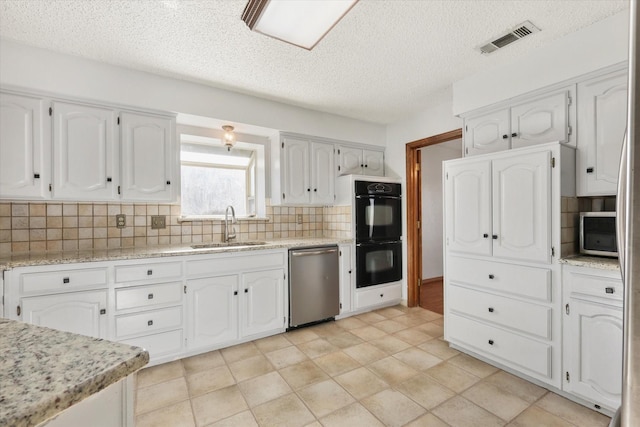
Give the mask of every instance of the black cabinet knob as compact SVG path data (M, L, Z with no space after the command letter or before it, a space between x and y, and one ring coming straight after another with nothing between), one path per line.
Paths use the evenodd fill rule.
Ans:
M248 288L246 289L244 289L244 293L248 293Z
M154 297L153 293L149 293L151 294L148 294L148 299L150 300L154 298Z
M487 238L490 236L486 233L484 233L483 236L483 238Z
M171 181L166 181L166 184L169 185L171 184Z
M494 235L496 234L492 235L492 239L497 240L498 239L498 235Z
M308 188L307 191L310 192L311 190L312 189Z
M368 164L364 164L366 165L363 167L368 168Z
M513 133L512 132L511 137L517 137L518 134L517 133Z
M494 341L490 339L489 341L488 339L488 343L491 345L494 345Z
M39 173L35 173L34 175L34 179L38 179L40 178L40 174Z
M147 322L148 326L152 326L153 324L153 320L150 320Z
M508 139L509 136L507 134L503 134L505 135L502 135L503 140L504 139Z
M317 192L317 189L314 189L314 192Z
M613 287L606 287L605 290L606 293L608 294L612 294L616 291L615 290Z
M488 310L491 314L492 313L494 312L494 308L493 307L489 307Z
M234 291L234 295L233 293L234 296L238 295L238 291Z
M106 180L108 182L112 182L112 178L111 177L107 177Z
M495 276L493 274L489 274L488 278L489 276L489 279L494 279Z
M586 173L593 173L594 171L594 167L589 167L586 169Z
M360 167L364 167L364 164L361 164Z
M147 275L149 275L149 276L153 274L153 272L150 268L148 271L147 269Z
M381 299L383 296L384 298L384 294L380 294Z
M66 284L70 283L70 279L68 277L64 277L66 278L63 278L63 283Z

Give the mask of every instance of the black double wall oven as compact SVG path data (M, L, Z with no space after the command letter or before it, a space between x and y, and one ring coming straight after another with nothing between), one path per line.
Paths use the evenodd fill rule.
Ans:
M397 183L362 181L355 181L355 226L356 248L356 287L361 288L390 282L394 282L402 279L402 246L401 185Z

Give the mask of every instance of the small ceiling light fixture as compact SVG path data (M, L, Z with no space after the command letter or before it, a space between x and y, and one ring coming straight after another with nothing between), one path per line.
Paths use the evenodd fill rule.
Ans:
M294 1L288 0L249 0L242 14L242 19L247 25L252 30L282 41L310 50L326 35L359 0L298 0Z
M228 149L229 152L234 145L235 145L236 141L236 136L234 132L234 127L230 125L225 125L221 127L224 131L224 134L222 140L223 143Z

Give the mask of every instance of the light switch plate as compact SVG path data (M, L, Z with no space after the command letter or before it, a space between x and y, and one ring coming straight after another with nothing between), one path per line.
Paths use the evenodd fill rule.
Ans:
M151 229L165 229L166 227L166 216L164 215L159 215L157 216L151 216Z

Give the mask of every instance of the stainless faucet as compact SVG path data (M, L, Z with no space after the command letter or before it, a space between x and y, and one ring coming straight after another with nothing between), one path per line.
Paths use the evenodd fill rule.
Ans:
M226 207L225 217L224 240L224 242L228 242L232 239L236 239L236 234L235 229L233 226L237 221L235 216L235 212L234 207L230 205ZM229 211L231 211L231 225L229 222Z

